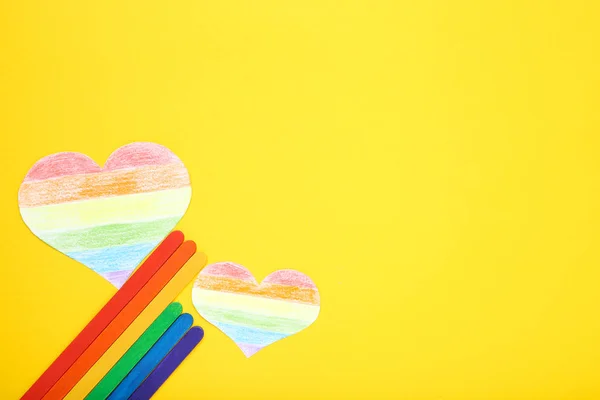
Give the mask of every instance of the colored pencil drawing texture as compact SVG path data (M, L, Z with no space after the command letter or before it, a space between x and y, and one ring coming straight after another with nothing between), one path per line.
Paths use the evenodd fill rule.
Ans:
M180 159L168 149L157 144L138 142L121 147L111 154L103 169L84 154L70 152L58 153L42 158L29 170L19 190L19 205L22 218L33 233L46 243L95 271L118 288L122 286L134 269L161 241L175 226L185 213L191 198L191 187L188 172Z
M194 284L192 295L193 304L203 318L217 327L234 341L248 358L261 349L279 340L303 330L315 321L320 311L320 298L316 286L308 276L293 270L279 270L267 276L259 286L252 274L243 266L228 262L223 262L207 266L202 270Z

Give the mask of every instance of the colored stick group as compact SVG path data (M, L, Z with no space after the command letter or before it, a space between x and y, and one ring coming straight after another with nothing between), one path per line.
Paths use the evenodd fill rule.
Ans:
M122 286L119 290L28 390L23 396L22 400L93 399L149 399L198 343L202 340L203 332L200 327L191 327L194 319L188 314L181 314L182 306L178 303L171 303L175 298L206 264L206 256L201 253L195 255L196 247L194 241L185 241L182 233L176 230L168 236Z

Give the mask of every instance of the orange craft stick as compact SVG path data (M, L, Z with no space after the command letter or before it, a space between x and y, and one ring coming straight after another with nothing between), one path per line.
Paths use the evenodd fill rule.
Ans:
M38 400L42 398L100 334L134 297L184 241L184 234L179 231L174 231L166 237L163 241L132 275L121 288L106 304L35 382L21 398L21 400Z
M48 392L42 399L47 400L63 399L68 393L86 373L110 347L181 268L192 256L196 250L196 244L192 241L185 241L150 280L96 339Z

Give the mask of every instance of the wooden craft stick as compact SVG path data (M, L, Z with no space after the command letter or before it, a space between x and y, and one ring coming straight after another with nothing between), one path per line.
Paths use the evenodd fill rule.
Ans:
M114 343L104 353L87 373L79 374L73 377L75 382L70 385L72 389L66 398L79 400L85 397L97 384L140 336L160 313L197 275L206 263L206 257L202 252L195 255L191 261L184 265L176 275L132 323ZM67 393L62 391L57 393L61 395L50 399L59 399Z
M36 381L20 399L24 400L38 400L42 398L73 364L89 346L142 288L184 241L184 234L179 231L174 231L166 237L163 241L112 298L106 304L77 336Z
M173 303L168 306L150 326L111 369L85 398L87 400L104 400L120 383L155 344L173 323L181 313L183 308L180 303Z
M146 379L136 390L128 400L146 400L150 399L167 379L191 352L203 338L204 333L202 328L196 326L190 329L182 339L169 353Z
M174 253L130 302L125 307L96 339L90 345L57 382L46 394L42 399L62 399L130 325L190 258L196 252L196 244L192 241L185 241ZM175 297L172 297L157 310L147 322L123 352L114 361L98 380L91 386L89 392L99 381L102 377L116 362L168 304Z
M182 314L155 344L126 377L109 396L107 400L127 400L136 389L186 333L193 323L193 317L189 314Z

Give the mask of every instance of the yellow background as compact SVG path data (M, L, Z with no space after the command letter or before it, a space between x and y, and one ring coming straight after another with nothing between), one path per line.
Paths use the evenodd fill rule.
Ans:
M159 392L160 399L305 399L600 399L600 249L600 222L599 11L594 1L289 1L54 1L50 2L2 1L0 11L0 156L2 183L0 382L1 398L18 398L114 292L110 284L38 240L21 221L17 205L17 188L28 169L40 157L59 151L80 151L102 163L113 150L132 141L154 141L170 147L186 164L193 179L193 201L179 227L208 254L209 262L231 260L249 267L259 280L280 267L298 269L310 275L321 289L322 313L313 326L246 359L229 339L200 318L191 305L190 286L179 298L206 330L205 340Z

